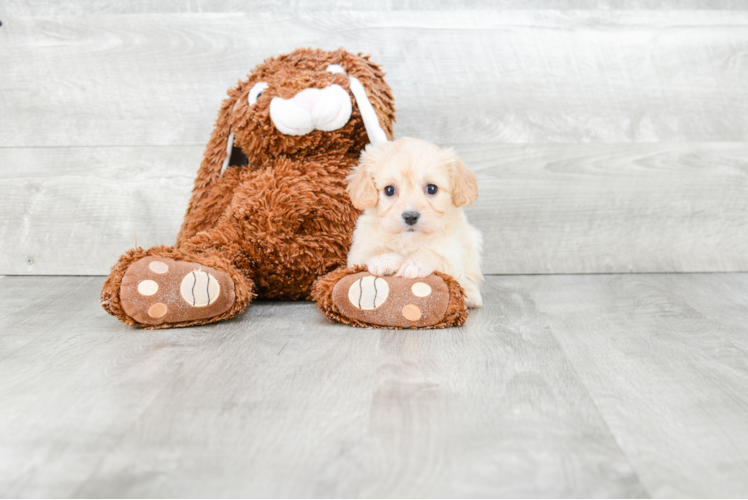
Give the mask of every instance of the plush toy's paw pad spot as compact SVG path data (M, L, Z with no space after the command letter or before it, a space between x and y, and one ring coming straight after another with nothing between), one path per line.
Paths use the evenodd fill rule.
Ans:
M404 306L402 310L402 315L409 321L415 322L419 320L422 315L420 309L416 306L412 304L407 304L409 305Z
M155 273L160 274L164 274L169 271L167 270L169 269L167 264L161 261L155 260L149 263L149 269Z
M168 323L178 323L215 317L230 309L235 301L234 284L228 274L213 268L189 262L157 257L146 257L131 264L123 277L120 289L120 298L125 313L138 322L149 325Z
M358 309L365 310L373 310L381 306L387 298L389 294L389 285L384 279L373 276L366 276L357 280L350 286L348 296L350 303Z
M410 288L413 294L419 297L425 297L431 294L432 290L428 284L421 282L417 282Z
M159 318L164 316L168 311L167 305L160 303L155 303L149 308L148 312L149 316L155 318Z
M181 283L180 290L182 298L190 305L194 307L204 307L214 303L218 298L220 294L220 286L217 280L209 273L199 270L194 270L185 276Z
M411 279L391 276L383 277L374 276L367 272L346 275L334 285L332 299L340 314L367 324L389 327L426 327L435 325L445 318L450 299L449 288L442 278L433 274L423 278Z
M159 286L155 281L151 280L143 280L138 285L138 291L141 295L148 296L154 295L158 290Z

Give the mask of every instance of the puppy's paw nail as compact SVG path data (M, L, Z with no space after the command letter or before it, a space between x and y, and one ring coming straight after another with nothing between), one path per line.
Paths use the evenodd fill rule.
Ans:
M402 257L396 254L384 254L370 260L367 264L368 271L373 275L382 276L392 276L398 269L403 261Z
M433 270L427 266L417 261L406 261L399 269L396 276L409 279L424 278L432 274Z

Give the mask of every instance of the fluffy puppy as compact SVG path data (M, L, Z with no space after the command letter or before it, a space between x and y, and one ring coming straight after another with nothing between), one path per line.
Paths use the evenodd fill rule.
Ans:
M480 269L481 233L469 224L461 207L472 204L479 196L476 177L452 150L443 150L431 143L413 138L404 138L377 146L367 145L359 163L347 178L347 190L354 206L364 212L358 219L347 261L348 266L366 265L371 274L383 276L393 275L408 278L426 277L436 270L448 274L457 280L466 292L466 302L469 307L481 307L482 301L479 287L483 277Z

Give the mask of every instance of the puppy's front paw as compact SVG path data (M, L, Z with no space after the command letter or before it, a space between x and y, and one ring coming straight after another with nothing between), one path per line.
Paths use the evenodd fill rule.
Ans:
M413 258L405 260L399 268L395 276L412 279L413 278L423 278L428 276L433 273L434 269L424 262Z
M396 273L403 263L404 259L401 255L394 253L387 253L369 259L366 264L369 272L374 275L379 276L390 276Z

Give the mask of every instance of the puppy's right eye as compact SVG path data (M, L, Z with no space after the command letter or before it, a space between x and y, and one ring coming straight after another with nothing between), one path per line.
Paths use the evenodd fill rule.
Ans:
M388 186L384 188L384 191L385 195L389 196L393 196L395 193L395 188L392 186Z

